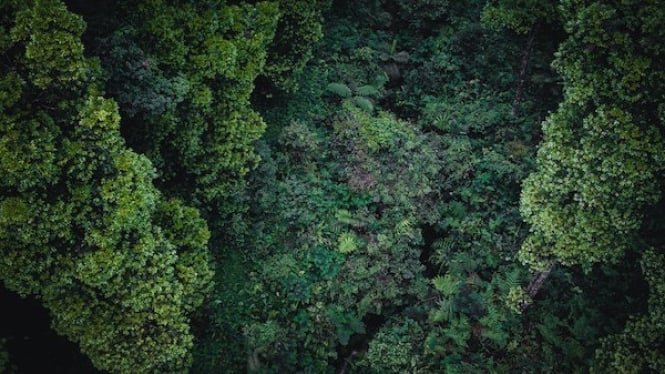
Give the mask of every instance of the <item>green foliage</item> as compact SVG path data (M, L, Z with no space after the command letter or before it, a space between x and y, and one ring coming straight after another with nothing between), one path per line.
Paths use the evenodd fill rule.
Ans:
M358 372L385 373L394 373L417 372L423 369L423 364L421 355L422 347L421 347L425 334L421 326L415 321L411 319L406 319L403 321L394 321L381 328L370 342L366 353L358 363Z
M529 295L522 287L512 287L509 292L506 298L506 305L513 311L517 313L522 313L522 307L532 303L531 297Z
M354 252L358 247L356 238L354 234L349 232L345 232L339 237L337 250L341 253L346 254Z
M372 112L374 108L372 101L364 97L360 96L357 96L353 97L352 102L357 106L367 112Z
M249 297L247 288L247 284L248 262L239 251L226 251L225 256L216 258L217 264L214 279L214 287L207 301L197 314L205 317L207 324L198 323L199 331L193 351L194 360L190 371L194 373L203 373L223 371L236 372L247 370L248 360L244 342L243 327L248 318L247 298ZM214 241L212 247L220 245Z
M498 28L506 27L522 34L528 33L535 25L545 22L553 23L557 21L558 13L556 8L558 2L547 0L499 0L489 2L485 7L482 14L482 19L484 23L494 28Z
M306 64L312 57L312 51L317 43L323 37L322 24L322 15L331 5L331 0L278 0L280 15L275 34L275 38L270 45L264 74L273 82L277 88L288 91L292 91L298 88L296 77L301 74Z
M352 313L347 312L338 306L333 306L328 309L326 314L335 328L338 341L342 345L347 345L351 336L354 334L360 334L365 333L365 326L359 318Z
M426 29L434 27L437 21L441 21L451 10L455 3L448 0L425 0L416 2L407 0L397 0L396 2L399 7L399 15L403 22L413 27L420 29Z
M75 342L99 369L115 372L399 372L663 372L663 188L665 171L663 46L665 10L660 1L402 0L351 1L303 0L182 2L166 0L67 2L72 14L60 0L5 1L0 7L0 277L8 288L36 298L51 312L53 329ZM6 362L0 339L0 368Z
M365 86L358 87L357 92L358 95L362 97L372 97L377 96L380 94L378 88L372 85L363 85Z
M253 81L264 69L268 46L273 38L279 13L276 4L263 2L252 5L236 5L172 4L160 1L117 4L113 13L116 20L111 32L101 40L99 49L103 64L110 74L110 94L119 101L124 117L123 127L131 147L146 154L158 169L160 185L169 193L192 202L212 214L227 218L239 209L233 194L243 185L242 178L259 161L251 146L263 132L265 125L261 117L249 107L249 98L254 88Z
M651 84L662 76L663 70L651 62L663 50L660 46L641 42L658 36L663 30L653 24L662 21L658 14L650 12L654 4L644 3L640 12L631 17L634 11L628 4L576 4L565 3L563 14L567 21L566 26L571 35L561 46L555 64L565 79L565 102L544 124L544 141L538 153L539 169L524 182L521 210L534 231L522 248L521 259L535 268L542 268L549 261L589 266L600 261L616 261L632 244L643 219L642 210L659 200L657 176L663 169L662 156L665 150L658 128L659 121L652 98L658 96L663 89ZM577 53L584 48L593 48L595 53ZM616 75L624 78L607 79ZM615 35L608 39L608 32Z
M34 294L51 313L53 329L77 343L97 368L117 372L179 371L188 368L193 341L187 316L204 300L212 276L206 246L209 235L205 224L195 209L186 207L176 200L165 202L152 184L155 173L150 161L126 148L119 131L120 117L116 103L99 95L99 71L94 62L85 58L80 40L84 25L81 18L70 13L61 2L52 0L21 3L2 3L2 13L16 17L9 25L11 37L3 47L0 74L3 81L16 80L19 90L4 101L0 118L1 147L0 224L0 273L6 286L22 295Z
M332 19L320 52L321 60L314 61L301 81L311 83L312 90L275 105L281 135L270 153L263 153L267 163L257 171L256 192L269 208L251 212L252 217L260 217L257 257L267 257L256 276L255 294L259 324L278 319L283 335L268 345L249 348L258 355L259 371L331 370L331 360L354 364L353 341L361 339L379 348L384 335L374 334L373 314L399 322L414 315L428 334L417 335L410 348L381 348L399 367L464 372L516 367L520 358L503 356L507 346L523 333L518 317L504 302L512 290L525 284L529 275L513 259L526 230L518 211L520 182L533 167L534 141L538 135L537 119L548 107L536 108L535 92L552 91L552 80L545 78L528 91L525 106L530 114L518 119L511 115L512 95L501 92L514 83L514 51L520 51L522 41L489 33L479 26L480 1L466 10L452 6L434 17L443 27L430 38L413 31L394 36L383 29L396 18L377 5L351 6L354 14ZM329 304L358 310L368 336L350 336L348 347L339 343L337 326L321 315ZM431 150L423 147L419 129L381 110L386 104L392 110L419 108L412 112L421 129L430 130ZM415 245L422 248L422 228L434 239L431 258L419 251L414 266L403 258ZM360 359L359 372L391 372L380 359ZM348 95L370 99L380 108L376 116L359 109ZM346 182L350 192L367 194L367 198L353 198L325 181ZM537 334L524 342L534 348L532 357L542 357ZM344 82L337 97L325 96L331 82ZM546 52L535 53L539 68L548 64ZM309 265L308 251L316 253L317 265ZM391 288L404 272L399 291ZM415 53L398 52L397 47L416 49ZM568 367L551 360L546 367ZM552 107L556 98L539 102ZM267 218L276 209L282 218ZM332 124L332 133L320 124ZM434 276L433 282L426 281L425 274ZM334 261L324 254L337 253ZM418 154L431 162L422 164ZM451 22L440 22L449 14ZM339 244L347 254L338 253ZM426 274L420 264L428 265ZM348 276L351 269L359 275Z
M348 86L344 84L340 83L330 83L326 88L326 90L342 98L349 98L352 94L352 92Z
M538 153L538 169L524 183L521 209L525 219L532 224L532 233L522 246L520 259L534 268L542 269L555 262L571 265L580 263L589 274L593 264L630 261L634 250L661 236L661 232L644 231L643 227L658 226L658 219L649 208L661 199L664 148L659 98L663 91L662 85L653 83L663 76L660 61L663 47L648 41L662 36L662 9L653 2L581 2L565 1L560 8L569 37L561 45L554 65L564 78L565 100L543 125L544 139ZM642 261L645 277L651 288L648 314L630 318L623 331L604 339L596 352L595 371L600 372L619 372L662 371L662 353L655 353L654 347L661 345L663 333L658 327L661 322L650 320L659 308L657 278L652 278L653 268L663 260L652 251L646 251ZM569 355L579 351L580 343L571 342L551 333L562 321L552 317L540 329L548 341ZM583 335L588 324L579 323L572 331L575 336Z
M331 370L329 360L337 356L336 347L350 345L353 339L367 331L366 320L370 314L380 314L423 296L427 287L421 273L417 245L422 241L415 223L423 218L417 207L431 191L431 183L438 167L432 146L416 128L385 113L372 116L350 105L343 104L343 110L331 118L332 129L325 122L306 126L297 122L283 129L274 153L261 155L266 160L256 177L265 178L254 182L257 189L253 193L260 209L252 214L258 234L251 240L254 253L261 253L258 270L252 277L252 320L245 331L253 369L258 371ZM277 323L280 338L259 340L261 325ZM365 131L374 126L384 127L379 140L371 141Z
M132 29L121 29L101 41L101 46L106 49L102 55L105 61L123 61L123 64L110 64L106 66L110 78L107 88L116 100L127 118L138 116L152 117L175 111L178 105L190 94L191 84L182 73L172 77L167 76L158 68L156 59L146 54L132 38L136 31Z
M665 358L662 351L665 341L665 285L663 281L665 277L665 257L661 252L651 249L644 253L641 262L644 275L649 287L648 311L644 315L634 316L628 321L623 331L603 339L601 347L597 350L593 368L593 372L602 373L662 372L665 368Z
M576 116L574 110L563 107L544 124L545 140L539 151L539 170L524 181L521 210L526 221L532 224L532 235L524 245L520 254L523 261L535 267L554 259L564 264L589 264L601 261L616 261L631 244L633 234L640 228L642 207L658 201L658 191L655 176L662 164L663 143L655 129L642 130L635 125L631 116L617 108L598 108L596 112L584 119L581 128L577 129L571 126Z
M38 88L56 87L61 88L65 86L75 85L85 78L86 72L90 67L83 55L83 46L79 39L85 28L85 24L81 18L71 13L63 6L48 6L54 4L48 2L42 6L35 6L21 9L17 12L15 22L9 33L10 44L20 41L25 41L25 65L29 72L28 79ZM52 27L57 19L57 31ZM13 6L10 2L7 6Z
M454 279L449 273L444 276L437 276L432 279L433 287L443 295L447 297L451 296L458 290L459 286L459 282Z

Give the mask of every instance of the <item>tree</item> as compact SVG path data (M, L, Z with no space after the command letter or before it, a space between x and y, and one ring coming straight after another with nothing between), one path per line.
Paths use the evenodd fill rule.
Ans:
M482 14L482 18L484 23L498 29L506 27L522 34L530 33L534 25L547 22L552 23L557 22L558 15L557 8L557 1L549 0L544 1L540 0L495 0L489 2L485 7Z
M513 101L512 114L516 116L523 96L533 47L537 34L542 31L544 24L559 24L558 14L555 1L521 0L501 0L488 3L485 7L482 15L483 23L495 29L507 28L511 29L520 34L528 34L524 49L523 48L518 82L515 92L515 97ZM552 39L552 29L548 30L548 37Z
M649 286L650 292L648 303L648 311L644 315L634 316L627 323L624 331L603 339L602 346L597 350L592 372L601 373L663 372L665 368L665 357L662 352L665 347L665 285L663 281L665 277L665 257L662 252L651 249L645 252L641 261L643 273Z
M663 99L665 93L662 44L651 42L665 37L665 10L658 1L635 1L589 2L563 1L560 10L569 37L561 44L554 65L564 79L564 102L543 124L544 137L537 156L538 169L524 181L521 202L521 211L526 221L531 224L531 236L522 244L520 259L538 271L546 271L555 263L580 266L589 274L594 264L628 261L638 252L662 236L662 232L646 229L655 226L662 227L659 216L652 207L661 200L665 162ZM593 369L597 372L623 372L662 371L665 366L662 355L663 339L662 261L662 254L650 248L641 255L643 272L650 289L647 313L632 315L622 331L603 339L597 351Z
M297 87L295 76L301 73L307 62L311 59L313 50L316 44L321 38L323 34L322 29L322 13L330 7L331 0L318 0L314 1L300 0L278 0L280 15L274 39L270 45L268 51L267 61L264 74L271 80L276 87L283 90L294 91Z
M262 1L254 5L227 5L222 2L212 4L158 1L119 2L113 11L115 21L109 27L110 33L99 40L98 50L104 67L110 74L109 93L118 100L123 118L122 128L132 148L147 155L157 168L159 185L170 196L178 196L212 214L228 215L237 210L233 196L243 185L243 176L259 162L252 145L263 133L265 125L260 115L251 109L249 99L255 78L263 71L268 44L272 41L278 17L277 4Z
M54 329L78 344L98 368L115 372L182 371L189 365L192 340L187 316L205 299L212 275L206 248L209 232L197 211L176 200L165 200L151 182L156 173L148 159L129 150L120 135L118 105L101 95L101 71L96 61L85 57L81 38L85 25L81 17L74 15L58 0L6 1L1 4L0 83L3 88L0 104L0 277L8 288L22 295L35 295L50 311Z
M561 8L569 38L560 46L555 65L564 79L566 97L558 110L543 123L544 138L538 153L538 168L523 184L521 211L526 221L531 224L532 233L522 247L520 259L541 271L555 261L568 265L581 264L587 268L596 262L616 262L625 251L633 247L644 216L643 209L659 200L659 176L665 166L665 147L661 137L663 126L661 111L663 91L662 45L650 41L663 37L663 9L657 1L637 2L582 2L566 1Z

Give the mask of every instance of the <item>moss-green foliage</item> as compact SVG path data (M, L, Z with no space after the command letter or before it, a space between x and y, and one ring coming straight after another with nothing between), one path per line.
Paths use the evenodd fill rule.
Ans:
M617 108L599 107L596 112L585 118L579 127L575 126L577 118L575 111L562 106L544 125L546 139L539 149L539 170L524 182L522 197L522 213L526 221L533 225L533 233L525 243L520 254L523 261L535 267L542 267L544 263L556 260L565 264L588 264L601 261L616 261L630 246L641 223L641 207L658 201L658 187L655 175L663 166L662 156L665 149L659 134L653 127L645 131L636 126L631 116Z
M451 11L454 6L455 1L445 0L424 0L420 1L398 0L396 2L399 9L398 15L403 25L407 24L412 27L429 32L431 28L435 28L438 22L445 18Z
M532 226L532 233L522 246L519 259L535 268L541 269L555 262L571 265L580 263L588 272L595 263L630 262L635 250L655 240L657 249L662 245L662 216L649 207L660 201L663 179L665 144L662 139L663 121L662 112L663 78L662 45L650 41L663 37L663 6L657 2L585 2L563 1L560 10L569 36L561 45L554 64L564 79L564 103L543 124L544 138L538 153L538 168L524 183L521 207L524 217ZM642 255L642 268L650 293L647 312L631 317L623 330L603 339L597 350L593 369L597 372L658 372L663 370L662 291L661 271L662 255L652 249ZM557 341L558 336L551 336L548 340Z
M366 111L367 112L372 112L374 108L374 106L371 100L365 97L361 96L357 96L353 97L352 102L358 107Z
M192 372L435 373L650 372L663 372L663 259L665 216L662 195L665 171L663 50L665 9L659 1L404 0L332 1L206 2L159 0L86 2L69 0L68 5L85 16L90 28L57 0L6 1L0 7L0 276L10 289L35 296L51 311L54 329L77 343L99 368L120 372L183 372L193 358ZM204 210L208 223L182 201ZM213 287L209 256L217 263Z
M196 210L185 206L177 200L164 200L152 184L155 172L148 159L129 150L119 132L120 116L115 102L100 95L99 68L95 62L84 57L80 39L86 24L57 0L41 0L26 2L2 2L2 26L10 35L1 44L0 81L10 82L15 91L3 98L0 115L0 166L0 276L7 287L23 295L34 294L51 313L53 329L77 343L98 368L116 372L182 371L189 366L193 341L187 317L203 300L209 288L212 274L206 249L209 232Z
M260 116L249 107L249 97L254 87L254 79L263 71L268 45L272 41L279 14L276 3L260 2L253 5L197 4L172 3L163 1L121 2L116 8L110 34L101 39L99 52L104 66L110 74L110 94L117 99L124 116L123 130L133 148L146 154L158 169L160 185L170 193L190 201L212 213L227 215L237 209L232 196L242 185L242 177L259 161L251 145L264 131L265 125Z
M511 50L518 50L522 40L503 34L490 33L479 24L480 4L475 3L463 10L450 7L437 36L414 36L419 49L411 57L418 64L406 77L407 84L398 95L399 103L407 112L418 116L421 127L434 129L441 139L443 166L439 176L435 215L430 218L431 253L427 261L435 290L431 304L423 308L427 316L423 346L425 362L432 371L467 372L498 371L515 366L514 357L504 355L510 342L522 334L519 318L508 306L512 290L518 289L528 278L528 273L514 261L514 256L526 231L518 210L520 182L533 167L534 141L538 135L537 120L542 109L535 106L535 93L546 88L534 84L529 88L524 105L525 113L517 118L511 114L511 87L516 78L513 67L505 63L518 60L504 54ZM535 64L544 64L543 55L535 54Z
M270 98L255 94L254 103L260 110L269 125L266 138L271 140L276 138L281 130L295 120L304 121L320 121L326 119L330 113L338 110L339 101L349 101L355 106L371 112L386 93L385 87L388 77L380 65L379 54L389 52L390 46L383 40L379 40L367 30L362 30L370 39L371 47L367 45L360 35L359 26L344 19L332 19L326 24L327 30L322 40L313 50L317 57L304 67L302 73L298 75L297 84L299 88L294 92L287 94L276 94Z
M352 92L350 88L346 85L342 83L331 83L327 85L326 90L331 93L336 95L342 98L349 98L352 94Z
M243 324L248 318L247 298L247 277L252 267L252 261L239 251L228 250L224 255L216 258L218 265L214 280L215 288L207 303L198 313L201 317L202 321L195 320L193 324L203 329L197 333L198 340L193 350L194 360L190 372L197 373L224 372L242 372L247 370L247 358L244 337L242 333ZM222 247L218 242L212 245Z
M318 53L325 59L313 62L302 81L317 83L306 95L297 95L275 110L280 111L277 129L282 128L277 151L257 173L259 186L275 186L273 178L285 178L287 196L265 187L258 193L272 210L289 200L288 206L278 209L285 217L257 226L262 229L255 235L263 245L259 259L271 253L274 258L259 262L258 285L253 291L261 306L246 323L252 370L271 370L297 367L315 371L330 370L332 362L359 362L358 372L400 372L389 365L420 370L479 371L514 367L520 359L503 355L510 342L515 345L523 327L506 303L511 291L526 283L528 274L513 258L526 231L518 213L519 184L533 165L534 141L538 134L535 92L552 91L551 79L533 83L523 106L532 113L516 119L510 114L512 95L500 91L513 85L515 77L507 56L521 47L522 39L494 35L479 27L480 2L470 9L450 9L454 22L443 22L444 11L436 19L443 25L440 34L422 36L419 31L408 31L396 37L388 32L386 22L401 22L394 16L381 17L381 7L353 8L359 14L329 21L330 31ZM310 247L322 277L332 277L337 288L350 287L361 295L373 289L363 277L352 283L340 277L340 260L353 261L392 273L394 256L380 261L371 256L372 240L358 231L394 219L393 232L417 232L420 237L424 224L435 239L429 259L418 256L438 277L422 286L421 302L415 304L397 296L368 312L395 319L389 326L397 326L409 316L418 316L407 325L416 338L408 344L389 348L383 340L391 341L393 333L377 333L368 313L340 314L314 302L326 299L301 252ZM378 196L386 183L367 171L411 156L393 150L412 147L411 135L387 113L365 116L348 96L354 94L374 101L380 109L387 104L417 114L420 127L437 131L427 135L442 142L434 147L440 160L423 200L417 200L415 217L398 210L387 217L383 212L377 222L356 216L355 210L345 205L328 214L340 221L358 228L351 232L341 227L324 242L330 249L321 252L317 243L301 246L321 236L319 227L328 228L326 215L317 212L345 201L326 189L320 190L319 182L350 154L367 153L361 160L346 167L363 173L347 182L350 187L366 187L370 196ZM319 155L325 150L349 143L346 138L329 140L330 134L314 124L327 117L336 129L358 128L351 141L356 146L336 159ZM543 335L536 333L522 340L533 348L529 363L534 364L544 356L537 343ZM329 318L328 325L310 333L309 323L315 310ZM454 61L455 69L445 70L430 63L434 57ZM558 362L556 358L541 367L573 368L579 361ZM265 227L277 228L282 221L297 222L279 236ZM371 350L352 353L355 339L368 342ZM536 65L547 75L545 53L535 53ZM311 118L310 123L299 121L283 128L283 118ZM401 192L384 195L394 205L404 200ZM417 53L398 53L399 49L417 45ZM376 158L383 161L368 168L361 165ZM403 248L389 240L391 254ZM394 358L390 363L382 362L378 352ZM302 174L316 179L302 186ZM418 187L404 185L395 191L411 191ZM267 217L264 209L250 213L257 217ZM353 122L342 121L350 112L355 113ZM350 323L362 317L363 329ZM424 281L423 268L418 266L417 277ZM293 308L294 302L298 309L286 315L281 311ZM414 176L402 175L399 180L410 181ZM560 348L547 346L549 350L559 353ZM504 42L503 50L491 47ZM407 169L420 170L416 163ZM285 148L290 155L283 161ZM298 164L302 169L284 165ZM483 54L474 60L473 53ZM390 159L380 156L388 152Z
M452 2L444 13L440 14L436 19L435 26L428 27L426 31L412 31L403 35L398 41L398 45L406 43L413 49L410 53L410 65L402 74L404 83L397 92L396 102L399 109L408 115L418 117L431 98L454 97L460 92L482 89L489 89L500 95L508 95L514 90L516 68L519 64L523 41L521 37L505 33L498 33L483 26L480 21L480 14L485 3L474 1L468 3ZM548 66L550 57L547 53L551 43L557 41L554 33L549 41L543 41L542 46L534 54L532 64L537 72L545 76L552 75ZM552 85L534 83L527 86L528 95L531 100L536 100L538 91L546 90L552 96ZM552 103L545 102L540 106L526 110L543 110ZM465 98L469 93L462 93L458 99ZM408 19L406 16L402 22L406 23Z
M630 257L621 266L605 267L602 274L592 273L588 279L563 267L555 269L535 299L527 293L531 275L516 257L529 228L522 220L519 209L521 181L536 167L535 155L540 136L539 122L557 104L560 93L549 61L561 35L557 15L543 11L506 15L507 19L481 19L485 1L423 12L414 2L386 5L375 2L361 6L347 4L328 20L326 37L316 54L322 58L307 66L302 81L310 85L305 93L296 94L265 113L277 130L268 140L280 140L265 157L269 161L256 173L255 190L272 210L286 200L292 203L278 210L286 217L258 225L255 236L262 244L256 276L260 286L248 289L249 298L259 298L257 311L250 313L246 332L252 370L266 371L296 367L316 371L341 367L358 372L485 372L577 370L588 366L601 336L620 331L629 311L639 309L639 296L627 301L599 290L623 285L620 294L631 294L640 289ZM321 272L338 280L341 261L359 258L372 244L371 236L343 227L326 237L327 252L318 250L319 227L328 227L326 215L317 212L344 200L318 185L320 178L336 175L320 165L344 164L344 156L334 162L320 154L339 145L319 123L330 123L338 129L348 112L356 113L354 121L361 125L353 143L362 144L368 161L408 142L409 136L384 111L388 109L410 117L433 139L440 164L415 216L396 213L394 231L416 228L427 240L419 245L419 261L427 267L418 277L430 277L420 302L388 303L363 315L314 303L325 298L301 251L309 247ZM587 150L589 156L617 166L625 162L636 167L648 191L655 188L653 141L630 127L636 113L616 111L612 105L600 108L585 125L591 130L583 144L615 144L627 142L635 149L610 153L611 146ZM537 23L519 116L511 112L527 36L504 30L497 32L484 26L508 26L521 32L530 30ZM333 212L336 220L361 228L364 222L346 205ZM375 196L386 182L370 178L353 178L348 186L370 186L370 196ZM379 110L377 115L360 116L354 96L365 97ZM309 336L312 309L329 319ZM641 187L625 191L640 200L654 202ZM598 131L598 126L610 120L618 124L615 132ZM291 194L276 193L274 179L283 180ZM361 277L353 284L358 293L368 292ZM374 261L370 269L391 268L390 262ZM295 222L278 235L274 232L282 221ZM570 236L582 241L581 231L569 225ZM373 319L374 314L390 320L383 325ZM639 162L626 161L627 155L640 155ZM265 219L265 209L249 213ZM575 174L578 163L562 169ZM308 183L300 182L302 174L314 179ZM347 283L343 280L334 284L343 290ZM514 4L501 3L507 13ZM595 162L589 173L604 165ZM289 125L288 120L307 119ZM619 167L613 173L625 176ZM299 170L283 163L300 165Z

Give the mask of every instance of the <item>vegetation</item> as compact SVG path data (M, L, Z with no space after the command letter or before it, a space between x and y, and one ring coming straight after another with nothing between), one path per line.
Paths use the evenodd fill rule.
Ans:
M190 364L193 340L187 315L202 303L210 288L212 272L206 247L209 234L206 224L197 211L176 200L165 199L153 185L154 169L147 159L129 149L120 134L118 108L115 102L102 96L98 82L101 74L99 64L85 57L80 39L85 26L82 19L68 11L64 4L55 0L3 2L2 13L9 18L2 42L3 57L2 82L7 89L2 101L2 148L2 198L0 202L0 241L3 254L0 269L5 286L23 295L34 295L51 311L53 328L78 344L99 369L144 372L177 370Z
M652 373L665 372L665 67L665 5L659 0L554 1L338 0L206 1L150 0L135 1L3 0L0 5L0 274L4 287L47 308L52 329L77 345L98 370L110 372L405 373L563 372ZM0 371L21 372L17 335L0 330ZM72 371L87 364L72 362Z

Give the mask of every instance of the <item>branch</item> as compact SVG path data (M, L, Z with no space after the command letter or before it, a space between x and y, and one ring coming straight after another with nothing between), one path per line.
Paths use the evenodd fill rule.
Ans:
M523 312L528 306L532 304L531 300L533 300L539 291L550 274L554 267L554 263L552 262L548 264L545 270L541 271L535 273L529 284L527 288L527 292L529 296L529 302L524 302L519 305L520 312Z
M342 367L338 369L337 373L340 374L345 374L348 366L348 365L351 364L352 359L359 353L355 350L353 350L348 357L345 358Z
M514 100L512 106L511 115L516 116L518 108L521 102L524 90L528 68L535 37L536 31L539 25L534 24L529 32L527 43L523 52L521 66L518 83Z

